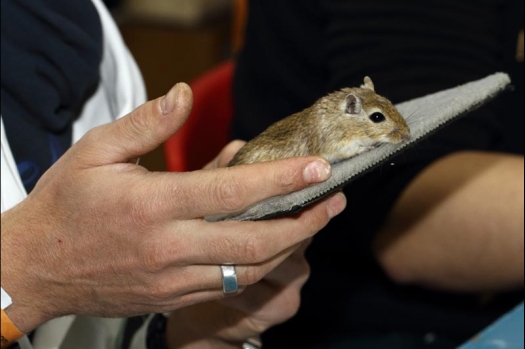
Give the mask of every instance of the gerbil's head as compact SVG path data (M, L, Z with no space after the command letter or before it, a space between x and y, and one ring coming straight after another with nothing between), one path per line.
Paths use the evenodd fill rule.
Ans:
M374 143L389 143L398 144L410 138L410 130L405 120L389 100L375 93L375 88L371 78L365 77L363 85L359 88L347 88L335 93L329 97L333 101L334 97L340 101L337 105L338 113L342 120L348 127L352 127L354 132L358 133L360 137Z

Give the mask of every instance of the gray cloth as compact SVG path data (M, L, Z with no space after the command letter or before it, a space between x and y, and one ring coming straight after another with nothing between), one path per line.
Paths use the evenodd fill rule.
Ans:
M410 128L412 136L411 140L399 145L387 144L334 165L332 178L323 183L315 185L294 193L269 199L254 206L243 212L227 215L207 217L208 221L236 220L241 221L262 220L299 212L306 207L341 189L362 175L386 163L401 152L457 119L480 107L496 97L510 85L510 77L504 73L497 73L480 80L400 104L396 106L401 114L405 117Z

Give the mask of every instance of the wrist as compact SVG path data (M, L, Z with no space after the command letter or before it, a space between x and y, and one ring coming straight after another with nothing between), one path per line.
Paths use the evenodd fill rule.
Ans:
M16 231L11 229L10 216L3 212L1 226L1 273L2 287L12 299L12 303L4 309L5 313L19 330L24 333L29 333L43 323L52 318L47 316L45 309L48 305L40 299L45 288L39 286L35 283L27 272L30 268L29 259L26 255L27 249L27 245L20 241L16 235Z
M1 334L0 339L1 349L6 348L15 342L19 339L24 336L24 333L20 331L20 330L11 320L7 315L4 310L4 306L2 306L1 315ZM3 288L2 290L2 296L4 296Z
M0 344L2 349L9 347L25 335L16 324L12 320L13 315L11 311L11 313L11 317L7 314L10 310L7 309L12 306L12 299L2 286L1 291L1 327Z
M12 322L19 330L25 334L29 333L35 329L42 324L46 322L51 319L42 315L34 308L30 306L26 306L19 304L15 301L12 305L4 310L6 314Z

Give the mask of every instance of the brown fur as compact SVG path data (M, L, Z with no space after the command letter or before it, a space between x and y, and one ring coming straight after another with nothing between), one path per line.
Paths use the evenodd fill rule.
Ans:
M363 86L359 88L346 88L328 95L317 101L313 106L279 121L271 126L243 147L230 162L229 166L270 161L291 157L312 156L321 156L333 163L352 157L382 143L392 143L397 144L408 139L410 135L409 129L404 119L389 100L376 94L372 80L367 77ZM359 113L353 114L347 112L348 100L349 95L355 96L359 102ZM376 112L381 112L386 117L386 121L379 123L374 123L369 116Z

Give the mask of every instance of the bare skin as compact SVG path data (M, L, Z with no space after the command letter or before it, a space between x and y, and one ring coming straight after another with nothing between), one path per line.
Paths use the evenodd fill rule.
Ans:
M493 292L524 289L524 157L503 154L472 152L456 153L436 162L419 175L407 188L391 212L390 216L376 240L375 249L377 258L393 279L404 284L416 284L434 288L464 292Z
M296 314L299 308L301 298L300 293L310 274L310 269L304 253L312 240L308 240L298 245L294 253L261 281L247 288L241 295L219 301L199 304L177 310L170 315L168 322L167 335L168 347L172 349L236 349L241 347L242 343L251 338L257 338L272 326L285 322ZM231 143L220 155L216 160L209 164L206 168L225 167L245 142L237 141ZM341 196L341 200L345 201L344 195L336 194Z
M168 347L172 349L238 349L248 338L257 338L269 328L275 325L286 321L297 313L300 303L300 293L301 289L309 277L309 266L305 259L304 253L308 245L305 241L297 251L260 282L247 288L240 296L211 303L204 303L181 309L174 312L169 316L167 333Z
M5 312L25 334L52 318L72 314L117 317L151 313L167 312L197 303L223 299L221 276L217 265L231 263L238 265L237 271L241 287L257 283L290 256L300 244L314 235L344 208L344 198L337 196L321 203L299 216L264 222L240 222L208 223L201 217L241 210L262 199L294 191L330 178L330 164L319 158L298 158L278 162L233 168L204 170L191 173L152 173L135 164L135 159L154 149L179 129L189 114L192 103L192 92L186 84L177 84L165 97L146 103L122 119L92 130L67 152L41 179L27 199L2 215L1 250L1 267L2 287L13 297L13 304Z

